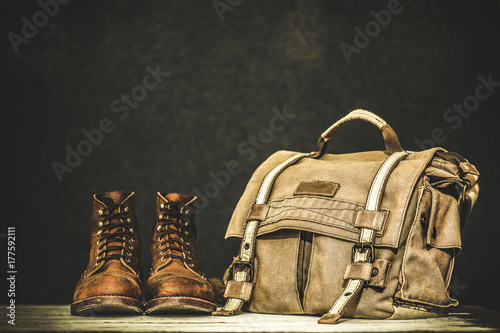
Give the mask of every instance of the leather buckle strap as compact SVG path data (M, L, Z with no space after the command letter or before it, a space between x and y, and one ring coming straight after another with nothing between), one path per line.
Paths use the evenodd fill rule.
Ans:
M255 254L257 232L260 222L266 218L269 208L266 204L276 179L287 167L294 164L303 158L312 156L312 153L305 153L292 156L271 170L264 178L257 194L255 201L250 210L240 248L239 256L233 263L233 280L238 282L234 285L228 280L228 286L232 284L231 288L236 289L235 285L240 287L240 292L231 293L222 309L212 313L212 315L223 316L235 315L240 312L243 306L244 302L249 301L253 290L253 281L256 275L257 266L253 264L256 259ZM247 283L251 283L252 287L249 287Z
M375 259L372 264L372 271L370 280L368 284L370 287L384 288L386 287L387 279L389 271L392 265L390 261L382 259Z
M250 301L253 290L253 284L249 282L245 282L230 280L232 281L228 281L224 294L225 299L226 298L236 298L241 299L244 301Z
M371 263L367 262L361 262L357 263L352 263L348 265L344 275L344 280L357 279L365 281L365 282L369 282L372 276L372 270L373 266Z
M385 288L387 280L388 273L391 266L391 262L387 260L381 259L377 259L372 262L354 262L348 265L346 270L344 274L344 280L357 279L365 281L369 286L381 288Z
M372 264L374 257L374 250L373 243L375 239L375 229L362 227L360 228L359 241L353 245L352 252L352 263L348 267L345 275L348 279L347 286L332 306L329 311L320 318L318 323L329 324L335 324L340 319L352 302L359 294L366 283L370 281L371 277L367 271L368 267L372 268ZM379 211L384 190L388 179L392 171L402 159L406 158L409 154L407 151L393 153L382 165L379 169L373 181L370 189L365 207L369 211ZM375 212L373 216L379 216ZM386 283L384 281L379 283Z
M364 210L358 210L355 216L354 226L360 228L365 228L372 229L376 231L381 231L383 228L388 215L388 211L378 211L362 209Z
M266 204L257 204L255 203L251 205L251 206L249 214L247 218L247 221L255 220L262 221L266 219L270 206Z

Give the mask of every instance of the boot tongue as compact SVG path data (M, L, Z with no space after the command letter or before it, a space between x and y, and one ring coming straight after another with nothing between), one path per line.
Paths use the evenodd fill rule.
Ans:
M112 260L108 260L104 266L103 267L105 271L122 271L125 269L124 267L118 259L114 259ZM114 252L116 251L111 251Z
M114 206L112 205L117 204L112 198L106 197L105 198L101 198L100 202L101 201L106 207Z
M111 203L121 204L130 194L130 193L118 191L111 191L113 192L108 192L101 194L100 199L101 201L107 205Z
M165 199L166 199L169 201L175 201L179 202L184 205L190 201L192 199L189 197L185 196L181 194L175 193L169 193L163 195Z

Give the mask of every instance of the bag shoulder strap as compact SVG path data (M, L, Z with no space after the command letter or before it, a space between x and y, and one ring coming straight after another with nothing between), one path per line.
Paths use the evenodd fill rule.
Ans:
M313 153L306 153L292 156L271 170L265 177L258 192L255 202L252 206L247 222L242 240L238 257L232 262L233 280L229 280L226 286L226 290L224 296L227 300L223 308L212 313L212 315L225 316L235 315L240 312L244 302L251 300L254 284L253 277L256 276L255 253L257 233L260 222L266 218L268 207L267 202L276 178L289 166L296 163L303 158L311 156Z
M373 245L375 238L375 229L367 227L369 223L360 228L359 241L353 246L352 253L352 263L348 265L344 278L348 280L346 288L330 309L328 313L324 314L318 321L318 323L325 324L333 324L337 323L352 302L359 294L365 284L370 281L372 274L372 265L374 258L374 249ZM400 161L407 157L410 154L406 151L394 153L387 158L378 171L372 183L365 207L365 211L360 212L373 212L364 215L376 217L373 213L379 211L386 183L391 173Z

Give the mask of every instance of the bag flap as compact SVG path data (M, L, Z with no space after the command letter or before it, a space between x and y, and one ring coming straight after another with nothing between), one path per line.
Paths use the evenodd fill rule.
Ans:
M308 231L352 241L356 241L359 237L359 229L354 226L355 220L359 211L363 210L364 206L355 203L317 196L301 195L268 201L269 209L266 219L261 222L258 233L260 235L272 232L282 229L292 229ZM390 239L386 239L389 233L385 233L376 245L384 244L388 246L392 246ZM380 237L383 233L377 230L376 235ZM386 221L387 214L385 214L383 224L384 225ZM385 213L389 213L386 209L381 211Z
M282 229L291 229L304 230L348 240L357 241L359 228L353 227L357 211L364 209L369 191L373 180L380 167L389 156L386 151L370 151L350 154L326 154L320 159L304 158L295 164L290 166L279 175L274 184L268 202L270 207L266 218L262 221L258 231L258 236ZM387 212L382 230L378 234L374 245L397 247L407 207L417 181L436 152L443 148L436 148L413 153L400 162L389 177L381 203L382 210ZM289 151L277 151L256 169L234 211L226 233L226 237L242 237L251 205L254 203L257 193L266 174L286 159L298 153ZM304 181L332 185L323 187L325 194L315 193L309 189L304 192Z

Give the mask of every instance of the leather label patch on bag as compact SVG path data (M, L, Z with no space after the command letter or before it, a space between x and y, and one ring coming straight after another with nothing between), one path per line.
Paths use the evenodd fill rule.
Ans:
M331 182L323 181L304 181L299 184L294 193L294 195L316 195L320 196L333 197L339 188L341 184Z

